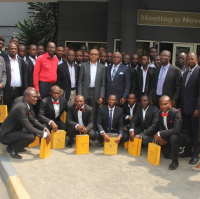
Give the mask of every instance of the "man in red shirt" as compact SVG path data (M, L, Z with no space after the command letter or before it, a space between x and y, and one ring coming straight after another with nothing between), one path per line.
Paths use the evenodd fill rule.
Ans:
M50 95L50 90L52 85L54 85L57 81L57 74L58 62L58 58L54 55L56 47L56 46L53 42L49 42L47 45L46 51L48 51L46 53L38 57L38 58L35 65L33 75L33 84L36 90L37 95L38 99L42 99Z

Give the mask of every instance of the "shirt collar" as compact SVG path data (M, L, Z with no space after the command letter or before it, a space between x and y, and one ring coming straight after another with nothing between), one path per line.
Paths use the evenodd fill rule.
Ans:
M120 63L117 65L113 64L113 66L120 67L118 66L122 63Z
M189 69L192 73L196 68L198 65L196 65L193 69Z
M114 111L115 107L115 106L111 109L108 104L109 111L112 110Z
M56 56L54 54L53 58L51 58L48 52L45 53L45 54L48 59L54 59Z
M134 103L132 108L134 108L134 107L136 103L137 102ZM128 103L128 107L131 108L129 104Z
M166 113L168 113L170 111L168 110ZM166 114L163 112L162 112L162 113Z
M80 108L84 108L84 104L83 106ZM76 107L78 108L77 105Z
M148 64L147 69L145 72L149 71L148 70L149 66ZM144 71L143 68L143 66L141 66L141 70Z
M23 58L18 55L17 57L25 61L26 61L26 56Z
M53 98L52 97L52 102L54 102ZM59 98L58 100L55 102L59 102Z
M163 66L160 68L165 70L169 68L170 64L169 62L169 64L164 67L165 66Z
M67 62L69 61L66 61L68 65L69 66L74 67L74 61L72 65L72 66ZM75 64L76 64L76 63L75 62Z
M35 59L29 56L29 57L31 60L32 61L36 61L37 60L37 56L36 54Z
M30 110L30 107L28 103L27 102L28 110Z
M96 65L97 67L97 62L94 64L90 62L90 65Z
M13 59L8 55L10 61L18 61L18 57L16 55L16 59Z
M145 108L147 109L143 109L142 107L142 110L146 112L148 109L150 105L147 107Z

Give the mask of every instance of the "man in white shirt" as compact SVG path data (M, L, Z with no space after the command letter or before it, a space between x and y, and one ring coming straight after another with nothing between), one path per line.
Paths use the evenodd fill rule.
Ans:
M17 58L17 47L14 43L10 43L8 47L8 56L4 57L4 59L6 67L7 78L6 85L3 91L4 93L4 104L7 105L8 110L10 110L10 108L14 99L22 95L23 91L28 87L28 69L25 64L23 60Z
M68 106L67 102L65 98L60 96L61 92L60 87L56 86L52 86L51 89L50 96L47 97L42 100L41 100L39 108L38 118L39 122L40 122L46 126L50 130L52 129L55 133L58 129L62 129L66 131L67 131L67 125L63 122L60 119L61 114L62 115L64 111L68 112Z
M68 132L69 140L66 147L71 148L73 144L73 139L75 135L80 134L87 134L89 135L91 140L95 140L95 133L93 129L93 108L84 103L84 97L81 95L77 95L75 99L75 103L70 107L67 114L66 123L68 127L67 132Z
M96 125L95 120L96 118L99 105L103 104L103 103L105 96L105 80L106 82L105 73L105 69L106 67L97 61L99 57L99 53L97 49L92 49L90 52L90 62L88 62L82 63L80 70L79 76L78 87L78 94L83 95L85 99L85 103L92 107L93 108L94 120L94 125L95 123ZM95 125L94 126L95 129Z
M148 143L153 141L154 137L154 134L157 132L158 128L158 108L151 104L149 99L148 96L144 95L141 98L141 107L138 108L130 123L129 137L130 141L133 141L134 137L138 138L142 138L142 144L146 146L148 146Z
M22 61L26 61L26 56L27 50L25 45L21 44L19 44L18 47L18 55L17 56L18 58L24 60Z

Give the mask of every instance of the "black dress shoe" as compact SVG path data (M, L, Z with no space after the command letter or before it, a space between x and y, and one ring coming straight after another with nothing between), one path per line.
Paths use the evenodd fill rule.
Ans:
M70 148L71 148L73 144L73 140L71 141L70 139L67 144L67 147Z
M189 153L185 153L185 152L181 154L179 154L179 156L180 158L191 157L191 154Z
M170 159L171 158L171 154L167 154L169 155L165 155L164 158L166 159Z
M26 152L28 150L24 148L25 149L23 149L19 152Z
M193 158L189 161L189 165L190 164L194 165L198 163L199 159L200 158Z
M10 149L10 148L8 145L7 148L8 153L10 153L11 157L19 159L22 159L22 156L18 155L18 154L14 149Z
M104 147L104 142L100 142L99 145L100 147Z
M179 165L178 160L173 160L171 164L170 164L168 169L171 170L175 170L178 166Z

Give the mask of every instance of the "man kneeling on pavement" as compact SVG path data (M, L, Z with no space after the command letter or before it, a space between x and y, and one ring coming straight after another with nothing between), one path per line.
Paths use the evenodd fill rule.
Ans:
M22 157L17 153L21 152L25 152L26 150L24 148L34 141L36 136L39 136L47 139L47 144L49 144L51 137L51 135L48 129L46 128L35 119L31 115L30 107L34 105L36 105L37 101L36 91L35 90L31 88L27 88L24 92L24 98L22 102L18 102L12 109L7 117L4 121L1 126L0 137L0 142L3 144L8 145L7 148L8 153L14 158L22 159ZM23 131L23 127L25 130L27 131Z

